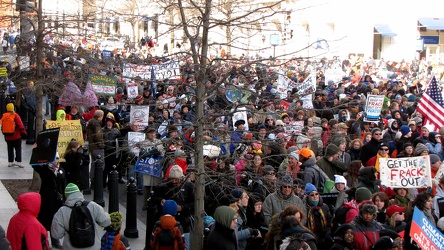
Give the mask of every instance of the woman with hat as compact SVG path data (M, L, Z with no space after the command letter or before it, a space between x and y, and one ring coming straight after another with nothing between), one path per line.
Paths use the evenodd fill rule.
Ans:
M389 200L389 206L396 205L403 207L406 207L406 213L409 213L413 211L413 209L411 201L408 195L409 192L407 188L395 188L394 190L396 194L395 194L394 198Z
M383 224L384 228L392 230L398 233L402 233L403 236L405 228L406 227L405 218L405 213L406 207L402 207L397 205L391 205L393 206L389 206L386 210L386 221L384 225Z
M337 209L343 206L347 201L348 203L348 196L346 192L346 190L348 190L347 182L344 176L340 175L334 175L335 179L334 178L335 184L333 188L330 192L331 193L337 193L336 203L334 205L336 210Z

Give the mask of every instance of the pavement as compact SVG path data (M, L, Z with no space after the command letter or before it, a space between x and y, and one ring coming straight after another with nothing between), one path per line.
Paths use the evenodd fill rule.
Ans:
M26 145L24 140L22 143L22 162L25 168L11 167L7 167L8 162L7 155L7 146L5 141L2 137L0 140L0 152L4 152L0 156L0 224L6 231L10 219L18 210L17 205L1 181L2 180L16 179L21 180L32 179L33 174L33 170L30 165L26 165L30 160L32 149L32 145ZM140 220L140 214L137 220L138 238L128 238L132 249L135 250L143 250L145 246L145 241L146 229L145 222ZM119 211L123 213L122 226L121 233L124 233L126 226L126 208L121 204L119 204ZM105 211L108 211L108 192L104 190ZM89 195L85 195L85 200L93 200L93 192ZM121 190L127 187L125 185L119 184L119 189Z

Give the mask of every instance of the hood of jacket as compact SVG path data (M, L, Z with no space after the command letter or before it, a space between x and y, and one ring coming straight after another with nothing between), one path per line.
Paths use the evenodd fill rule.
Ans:
M303 163L302 162L301 168L303 169L307 167L313 166L317 163L316 162L315 158L311 157L308 159Z
M163 229L169 229L169 230L173 229L176 225L176 221L174 217L170 215L165 215L160 218L160 224Z
M41 204L41 197L39 193L32 192L28 192L23 194L18 197L17 202L18 208L20 212L29 213L35 216L36 218L39 213Z
M75 203L79 201L82 202L85 200L83 194L80 192L76 192L69 195L65 202L66 205L71 207L75 205Z

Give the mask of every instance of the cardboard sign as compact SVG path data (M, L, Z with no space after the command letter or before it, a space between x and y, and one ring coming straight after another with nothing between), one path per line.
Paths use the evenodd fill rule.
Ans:
M410 231L410 236L417 244L421 249L436 250L440 249L444 249L444 236L427 218L422 211L415 207L414 210L412 223Z
M284 129L285 127L285 133L288 134L297 134L297 135L301 134L304 127L304 121L294 121L289 124L285 124Z
M64 155L69 143L74 139L79 142L83 147L84 143L82 128L80 120L70 120L62 121L46 120L46 129L60 128L60 131L58 139L58 147L57 151L60 157L60 162L65 162Z
M149 112L149 106L142 106L132 105L130 111L130 122L132 123L136 122L137 123L138 131L143 130L148 126Z
M113 95L116 93L117 77L89 74L88 76L88 80L91 81L92 87L94 92L97 93L107 95Z
M139 158L136 163L135 167L135 171L143 174L150 175L156 177L161 177L162 171L162 162L163 156L160 155L156 158L153 156L146 158Z
M145 133L139 132L128 132L128 146L131 148L130 151L132 153L137 157L139 156L140 148L138 145L138 142L141 142L145 140Z
M379 120L380 114L383 106L384 100L384 95L368 95L365 108L366 116L365 118L368 120Z
M8 76L6 67L0 67L0 77Z
M397 188L424 188L433 186L432 185L430 163L430 158L427 154L427 156L412 157L406 158L379 158L381 184L388 187Z
M30 161L30 165L34 166L37 165L42 165L54 162L56 161L56 153L57 151L60 128L52 128L54 129L49 129L39 132L37 138L36 143L37 147L33 148L31 157Z

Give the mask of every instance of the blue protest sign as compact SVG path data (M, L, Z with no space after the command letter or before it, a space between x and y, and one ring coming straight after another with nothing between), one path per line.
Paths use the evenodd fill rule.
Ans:
M136 163L135 167L135 171L144 174L150 175L156 177L161 177L162 169L162 162L163 156L159 156L155 157L153 156L149 156L151 157L143 158L139 158Z

